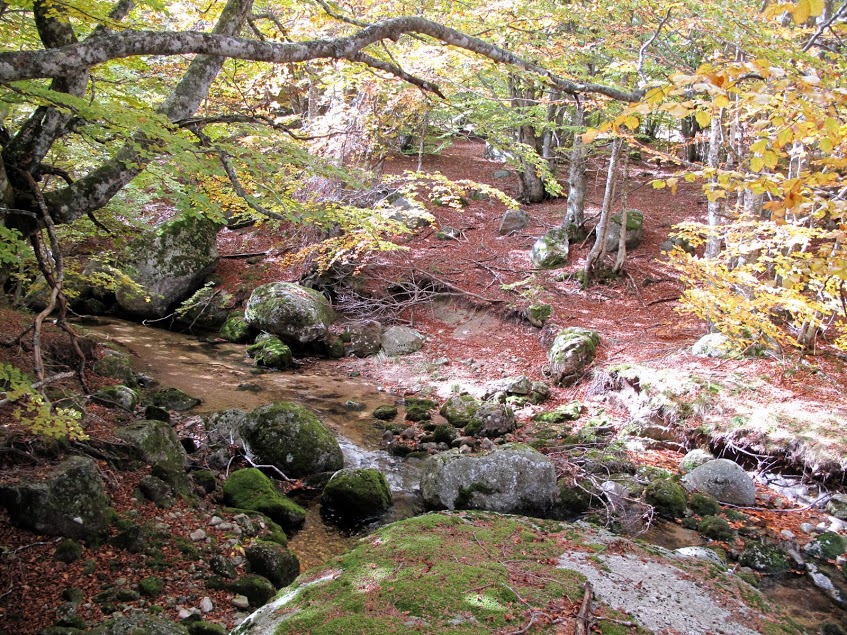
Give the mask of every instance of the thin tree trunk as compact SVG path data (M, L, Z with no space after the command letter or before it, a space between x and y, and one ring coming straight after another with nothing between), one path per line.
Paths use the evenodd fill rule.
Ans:
M574 131L573 143L570 154L569 187L566 213L563 226L574 228L574 237L584 233L585 218L584 213L587 182L586 172L587 154L579 128L583 127L585 114L582 102L577 98L572 123Z
M627 144L623 144L624 159L621 171L622 176L618 178L618 187L622 188L621 205L621 228L617 254L615 263L613 267L613 272L618 273L622 271L627 252L626 242L627 238L628 208L628 199L626 186L628 175L628 170L629 154Z
M722 199L710 199L707 208L709 233L704 256L709 259L717 258L720 252L721 240L719 233L719 227L721 223L723 206ZM710 130L708 160L707 164L711 168L718 168L720 155L721 131L721 112L712 117ZM714 175L709 180L709 184L716 184L718 176Z
M586 259L583 274L583 287L587 286L591 279L595 264L604 251L612 205L614 199L615 179L619 157L623 142L621 138L616 138L613 142L607 177L606 185L600 218L595 229L595 242Z

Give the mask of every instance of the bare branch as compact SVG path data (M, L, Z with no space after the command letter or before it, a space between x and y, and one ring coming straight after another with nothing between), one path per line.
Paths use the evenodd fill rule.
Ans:
M847 8L847 2L845 2L833 16L819 27L815 34L814 33L802 49L803 52L807 52L827 29L842 16Z
M643 70L644 60L644 56L646 51L658 37L663 27L668 21L672 12L672 8L669 7L664 17L660 22L651 38L642 45L639 51L639 55L637 67L639 77L643 86L647 84L647 80Z
M420 88L425 91L431 92L437 95L443 99L446 99L439 87L435 84L426 80L421 79L406 72L398 66L383 61L361 52L360 52L346 58L351 61L360 62L374 68L388 72L405 81Z

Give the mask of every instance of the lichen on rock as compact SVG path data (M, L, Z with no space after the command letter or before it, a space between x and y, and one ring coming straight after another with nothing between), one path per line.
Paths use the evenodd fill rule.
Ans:
M293 283L275 282L258 286L250 296L245 309L244 318L250 326L279 336L285 340L301 344L322 341L327 337L329 325L335 320L335 313L327 299L319 292Z

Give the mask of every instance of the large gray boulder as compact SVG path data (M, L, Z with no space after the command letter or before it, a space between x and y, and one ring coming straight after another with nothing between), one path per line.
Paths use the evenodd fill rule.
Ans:
M349 353L357 357L365 357L376 355L380 351L382 343L381 342L384 329L383 325L379 322L375 320L366 320L366 321L355 323L350 325L347 330L350 339L349 346Z
M213 271L219 259L216 241L219 226L206 218L181 216L165 222L151 232L144 234L131 243L129 250L133 256L123 268L124 273L138 286L123 284L116 289L116 299L123 309L142 318L160 318L167 314L172 306L198 289L207 275Z
M644 238L643 219L643 213L638 210L628 210L627 217L627 226L626 239L625 243L628 250L633 249L641 244ZM618 250L622 231L622 213L616 213L610 218L605 245L604 244L605 251L609 252Z
M496 402L485 402L480 405L473 414L469 422L464 427L465 433L469 435L482 436L493 438L502 436L514 430L516 423L514 412L510 406Z
M89 458L73 456L60 463L44 480L22 482L18 484L0 486L0 504L8 509L13 525L42 534L99 542L106 538L108 531L107 509L109 505L103 481L97 469L95 461Z
M338 525L354 527L379 517L391 507L393 499L387 480L381 472L372 468L348 468L336 472L327 483L322 496L322 513Z
M587 366L594 360L596 349L600 342L600 336L593 330L577 327L573 327L561 330L554 340L548 352L548 360L550 364L550 377L557 384L566 386L574 383L581 378Z
M519 208L517 209L510 209L506 211L500 223L498 230L498 234L504 236L525 228L531 223L531 217L527 212Z
M755 502L755 488L753 480L738 464L726 459L715 459L697 467L683 477L681 482L689 491L694 490L710 495L721 502L741 506L752 506Z
M530 259L533 267L540 269L553 269L558 268L566 264L569 252L569 233L567 228L558 227L550 230L543 236L537 239L532 248L530 255Z
M335 314L328 300L319 292L294 283L276 282L259 286L252 293L247 303L244 316L247 323L257 329L280 336L282 339L302 344L325 340L329 325L335 320Z
M424 337L416 330L409 327L399 326L394 326L389 328L382 334L381 343L383 352L387 355L392 356L406 355L416 352L422 348L424 341Z
M421 480L421 496L428 509L475 509L500 512L543 516L551 509L556 499L557 489L555 468L552 462L539 452L525 445L509 444L482 456L463 455L454 450L429 457L423 465Z
M188 493L190 486L185 470L187 461L187 455L176 434L168 423L155 420L140 420L116 429L114 433L128 445L134 448L137 455L146 463L151 465L153 475L168 483L176 491L182 493Z
M343 456L338 442L334 435L313 412L295 403L282 401L267 405L251 411L247 414L241 431L243 439L260 463L274 465L289 477L297 478L323 472L331 472L343 468Z

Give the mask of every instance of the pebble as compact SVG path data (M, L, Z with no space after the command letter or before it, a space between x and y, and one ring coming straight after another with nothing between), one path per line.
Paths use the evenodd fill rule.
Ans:
M226 522L224 522L217 525L217 529L223 531L231 531L236 526L232 523Z
M821 522L815 528L815 530L822 533L823 532L827 531L828 527L827 523Z
M245 609L249 608L249 601L246 596L240 595L236 595L232 600L232 605L240 609Z
M189 611L189 610L185 608L181 608L178 613L178 617L180 621L186 620L187 619L193 615L192 611Z
M127 584L127 579L122 577L115 580L114 583L115 586L123 586Z
M245 557L240 555L235 555L237 556L234 556L230 559L232 563L235 567L241 566L245 561Z
M809 534L815 531L815 526L810 523L802 523L800 526L801 531L802 531L807 534Z
M787 529L783 529L780 533L780 536L784 539L789 540L793 540L797 537L794 533Z
M196 542L204 540L206 537L206 532L201 529L197 529L189 534L190 539Z
M211 518L209 522L209 526L215 527L223 523L225 521L220 517L216 515Z
M214 608L212 600L208 597L204 597L200 603L200 608L201 612L205 614L211 612Z

